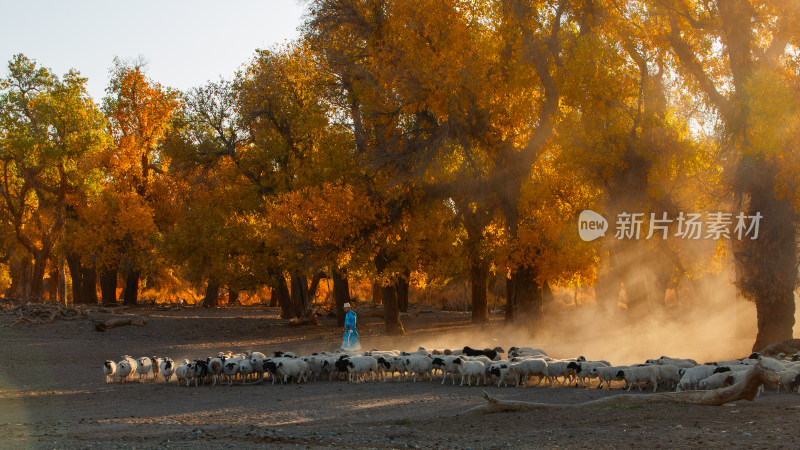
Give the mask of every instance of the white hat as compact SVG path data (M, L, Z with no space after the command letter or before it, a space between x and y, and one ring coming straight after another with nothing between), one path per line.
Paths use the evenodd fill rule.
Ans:
M348 303L344 303L343 306L343 308L350 308L351 306L349 302Z

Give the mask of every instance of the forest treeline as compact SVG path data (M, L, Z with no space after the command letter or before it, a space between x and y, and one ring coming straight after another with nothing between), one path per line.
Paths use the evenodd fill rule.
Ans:
M409 286L442 285L452 279L470 280L473 321L488 321L487 283L496 276L506 280L506 321L535 328L543 319L543 294L553 286L594 286L598 302L617 302L623 287L629 312L645 311L665 301L666 292L734 262L738 292L756 303L759 333L755 347L792 337L798 268L800 52L800 6L796 2L745 0L692 1L684 0L310 0L300 39L276 48L256 51L240 73L181 93L150 78L142 61L114 61L106 95L98 105L90 98L78 70L59 76L25 55L15 55L0 83L0 229L8 298L42 299L45 279L70 279L71 291L63 296L75 303L116 302L118 284L125 303L136 304L141 288L188 282L205 290L204 304L214 307L223 288L233 300L238 292L268 286L285 317L300 317L321 277L331 279L337 306L348 299L348 280L369 279L379 284L388 333L403 333L399 312L406 306ZM731 230L710 237L686 238L684 217L717 215ZM600 239L585 242L578 234L578 215L589 208L609 220L609 231ZM761 218L757 234L735 239L736 216ZM641 212L641 236L613 232L620 219Z

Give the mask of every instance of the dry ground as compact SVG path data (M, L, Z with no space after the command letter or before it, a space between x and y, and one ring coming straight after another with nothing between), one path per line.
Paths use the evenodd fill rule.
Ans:
M320 381L307 384L185 388L161 383L105 384L101 364L106 359L118 360L123 354L200 358L225 350L296 351L332 350L340 341L341 331L329 322L321 326L289 327L274 308L189 309L163 311L139 308L130 313L149 316L145 327L120 327L100 334L85 320L56 322L50 325L0 326L0 448L193 448L310 448L336 446L351 448L522 448L686 447L799 447L797 425L800 414L800 395L767 393L753 402L743 401L721 407L670 405L576 409L469 416L455 415L482 402L481 389L503 398L556 403L575 403L620 393L619 389L610 391L569 387L564 388L466 388L437 382L353 383ZM404 318L408 334L396 340L381 336L382 325L375 319L361 320L359 327L364 347L413 349L446 334L448 341L483 347L511 344L493 336L508 336L499 318L485 326L472 326L466 314L439 312ZM514 342L548 349L545 342ZM12 317L0 316L0 325L10 325ZM558 358L577 355L552 354ZM654 348L654 358L663 353Z

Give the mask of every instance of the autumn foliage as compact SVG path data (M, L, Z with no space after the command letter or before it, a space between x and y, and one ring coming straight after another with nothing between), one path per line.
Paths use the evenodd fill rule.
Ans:
M180 93L151 80L140 61L115 61L102 108L90 100L75 70L60 78L21 54L10 61L0 97L0 183L4 264L12 280L7 296L22 298L45 297L44 275L68 266L73 294L60 297L77 303L102 301L136 303L141 291L187 289L199 292L206 307L266 288L285 317L300 317L313 301L321 279L333 280L330 298L336 306L350 300L349 280L369 280L384 307L387 333L403 333L400 313L408 310L409 286L424 289L454 282L470 284L473 322L489 321L488 291L499 280L504 284L505 320L528 328L542 321L553 286L576 289L593 286L598 304L615 306L623 298L629 311L648 312L666 307L667 291L721 270L729 259L737 268L737 288L757 305L759 320L760 343L791 336L797 280L797 230L800 205L798 138L800 11L792 2L731 1L635 1L311 0L300 40L256 52L236 76ZM673 222L662 239L604 239L588 242L578 236L577 217L588 208L613 217L632 211L665 213L735 211L772 214L759 240L692 242L677 237Z

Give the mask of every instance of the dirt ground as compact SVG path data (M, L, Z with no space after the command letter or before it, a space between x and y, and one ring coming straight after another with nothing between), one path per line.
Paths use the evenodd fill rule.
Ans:
M13 316L0 316L0 448L311 448L335 446L349 448L612 448L640 446L658 448L719 447L799 447L797 424L800 417L800 395L777 393L771 388L754 402L743 401L716 407L665 404L623 407L561 409L464 417L457 414L482 403L481 390L502 398L553 403L578 403L622 392L570 387L530 387L526 388L462 387L437 382L378 382L357 384L324 381L287 385L178 387L175 383L106 384L101 367L105 359L119 360L123 354L169 356L174 359L207 357L223 350L293 351L303 353L334 349L341 341L341 332L330 319L320 326L289 327L274 308L244 308L160 310L137 308L127 313L148 318L144 327L121 327L98 333L88 320L60 321L48 325L10 326ZM407 335L393 339L383 336L380 319L360 319L359 328L364 348L413 349L446 335L449 341L480 347L514 344L547 348L547 342L509 342L490 336L507 336L500 317L483 326L471 325L465 313L435 312L403 317ZM550 353L555 357L572 357L577 355ZM662 352L656 347L652 354L657 358Z

